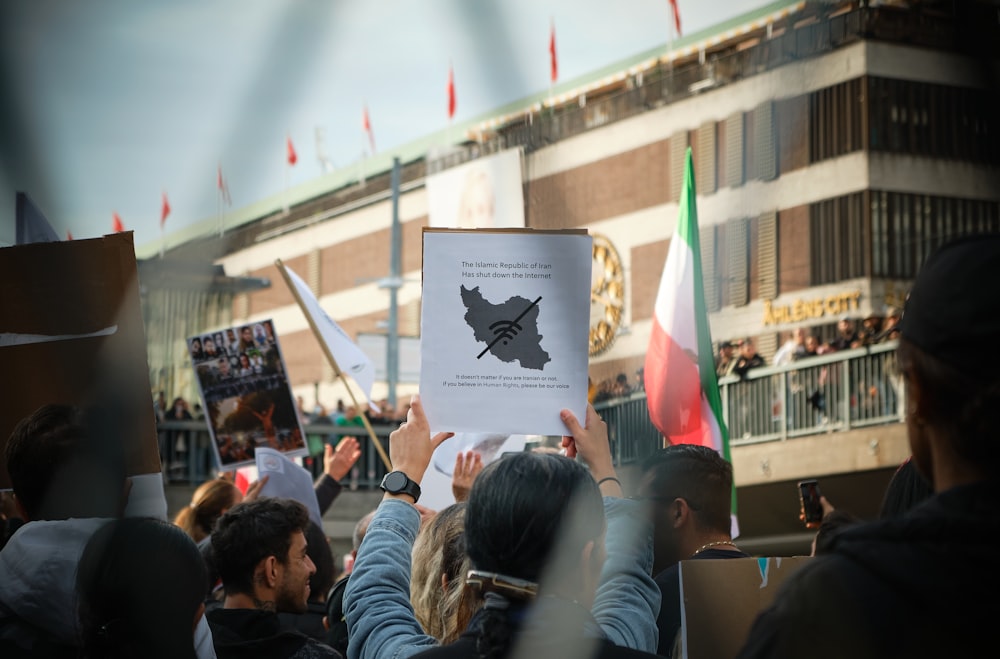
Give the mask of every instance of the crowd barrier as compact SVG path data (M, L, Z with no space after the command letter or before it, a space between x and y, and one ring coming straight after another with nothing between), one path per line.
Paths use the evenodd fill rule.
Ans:
M847 431L858 427L903 422L905 405L902 379L896 367L895 341L882 344L802 359L783 366L767 366L750 370L744 380L731 375L720 379L720 396L732 446L793 439L804 436ZM594 404L608 426L612 455L617 466L639 462L662 445L662 437L648 418L645 392L640 392ZM210 437L204 420L163 422L157 426L164 472L168 480L199 483L219 473L210 446ZM387 471L361 426L306 423L305 430L313 455L305 463L316 477L322 472L322 445L327 442L335 444L344 435L358 436L363 454L344 485L358 489L375 489ZM388 453L388 436L398 425L373 425L377 437Z

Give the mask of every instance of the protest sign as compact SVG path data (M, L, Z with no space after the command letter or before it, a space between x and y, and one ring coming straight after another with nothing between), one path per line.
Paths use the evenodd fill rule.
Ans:
M585 231L467 230L425 229L423 235L423 282L421 324L421 396L430 424L435 430L479 433L556 435L567 432L559 411L568 407L582 421L586 410L592 238Z
M220 469L227 470L254 463L256 448L268 447L287 455L306 455L307 450L272 320L266 320L188 338L188 346L209 424L213 450Z
M312 477L306 469L276 450L260 446L255 453L255 457L258 479L267 476L268 480L261 489L259 497L269 497L290 498L303 504L309 512L310 519L322 528L322 519L313 485Z
M124 232L95 239L30 244L0 248L0 358L3 364L4 394L0 399L0 488L11 487L3 457L3 447L16 424L44 404L54 403L84 406L114 403L116 431L124 445L129 475L156 474L160 468L154 413L151 401L145 339L132 234Z

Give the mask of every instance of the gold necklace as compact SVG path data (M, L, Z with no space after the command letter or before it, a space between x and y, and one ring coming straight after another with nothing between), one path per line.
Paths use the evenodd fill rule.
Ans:
M721 546L731 546L736 548L735 543L730 540L723 541L716 541L707 543L698 548L691 556L692 558L697 555L706 550L712 547Z

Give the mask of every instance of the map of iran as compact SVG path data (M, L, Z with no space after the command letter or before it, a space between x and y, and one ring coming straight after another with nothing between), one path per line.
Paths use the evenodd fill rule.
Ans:
M542 336L539 332L537 322L540 311L539 304L541 297L532 300L519 296L514 296L499 304L495 304L485 299L477 286L471 289L461 286L461 297L467 312L464 317L465 322L474 330L474 339L487 345L477 357L481 358L488 352L500 360L508 363L516 361L524 368L542 370L551 359L541 345Z

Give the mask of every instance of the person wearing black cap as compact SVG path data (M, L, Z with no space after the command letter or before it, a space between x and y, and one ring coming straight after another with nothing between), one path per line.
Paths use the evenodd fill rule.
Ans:
M723 377L729 374L736 361L734 357L735 349L733 343L727 340L722 342L719 346L719 353L716 359L716 367L717 377Z
M830 553L807 564L787 582L772 606L758 617L739 657L919 657L974 656L995 645L996 593L1000 591L995 538L1000 537L1000 441L995 410L1000 409L1000 370L982 368L981 344L994 342L1000 334L1000 288L983 284L996 281L1000 268L1000 235L967 238L946 245L930 256L919 274L906 303L900 323L899 367L905 383L907 432L915 466L931 486L935 494L900 517L846 529L833 539Z

